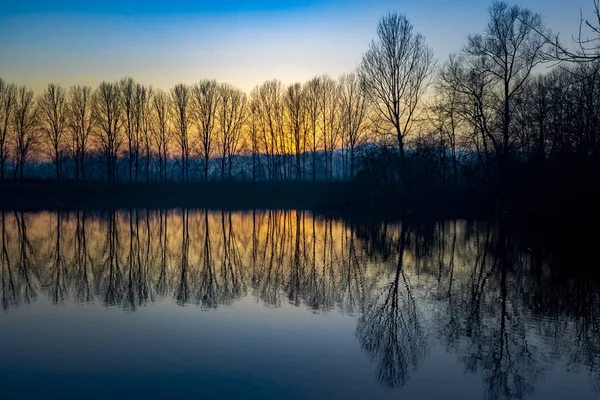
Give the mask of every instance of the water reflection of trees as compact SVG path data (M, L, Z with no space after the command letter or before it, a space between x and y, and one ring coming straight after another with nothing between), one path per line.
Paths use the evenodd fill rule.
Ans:
M597 281L569 273L541 244L523 245L507 225L470 221L430 221L395 223L360 224L315 217L301 211L214 212L205 210L129 210L103 213L78 212L28 214L3 212L1 216L0 287L1 303L4 310L39 299L40 295L53 302L100 303L133 311L146 304L170 297L179 305L193 304L210 309L232 304L248 295L266 306L276 307L285 302L323 314L335 310L358 316L356 334L360 345L376 366L376 375L383 386L398 387L407 383L434 343L440 343L463 363L466 373L481 374L488 398L527 397L543 374L559 358L571 368L589 371L593 382L600 390L600 291Z
M411 286L410 278L405 271L404 258L408 233L408 228L403 226L398 240L396 269L390 282L386 284L380 297L368 306L365 313L358 319L357 334L361 345L377 364L377 375L381 384L392 388L404 385L409 378L409 369L416 369L420 360L425 354L427 344L420 314L418 310Z

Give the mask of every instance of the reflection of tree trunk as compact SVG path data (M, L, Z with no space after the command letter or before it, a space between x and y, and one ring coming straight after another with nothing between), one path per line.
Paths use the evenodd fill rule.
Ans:
M182 212L182 233L180 279L180 283L179 283L176 296L177 304L182 305L187 304L189 297L188 270L189 258L189 219L188 210L184 209Z
M65 273L63 270L63 262L60 243L61 239L62 217L60 212L56 212L56 236L52 274L52 302L57 303L64 301L65 295L65 277Z
M345 263L346 270L342 277L344 281L343 288L347 295L345 307L348 313L352 313L357 309L364 314L367 297L367 287L365 287L365 278L363 270L358 259L355 242L355 229L353 225L349 227L345 227L344 231L347 236L347 258Z
M223 252L222 279L222 300L227 302L241 296L244 290L244 284L242 259L240 255L233 227L231 211L227 213L227 225L224 211L222 211Z
M121 300L121 291L122 275L119 260L119 242L117 220L116 212L111 211L109 218L109 225L107 233L108 251L108 258L107 262L109 270L108 273L109 274L105 296L105 304L110 306L118 304Z
M17 303L17 295L9 258L8 249L6 227L5 221L6 217L5 212L2 210L1 214L2 218L1 232L2 238L2 250L0 256L1 274L2 306L3 310L7 310L10 305Z
M301 211L296 211L296 220L295 241L291 274L288 295L289 300L295 305L298 306L300 303L299 294L300 296L300 284L302 272L301 273L300 250L300 233Z
M200 277L200 287L195 300L204 307L211 308L217 307L218 303L218 282L214 273L214 265L212 257L212 247L210 235L210 226L208 216L208 210L204 209L204 219L205 233L203 251L203 258L202 269Z
M160 210L159 221L159 240L160 262L160 271L158 280L156 286L156 291L159 296L164 296L167 290L166 272L167 266L168 240L168 227L167 210Z
M128 267L128 273L127 296L127 300L132 311L136 309L136 305L134 293L134 279L133 272L137 256L136 258L134 243L134 237L136 234L134 230L133 219L133 210L129 210L129 226L130 230L129 235L129 244ZM130 182L131 180L131 159L130 157ZM137 175L136 178L137 181Z
M24 302L29 303L38 296L34 288L32 283L30 254L33 254L33 249L28 239L27 228L24 213L20 212L19 214L15 213L15 218L17 222L19 242L19 254L18 269L19 279L23 282L24 286L22 290Z
M81 302L91 302L93 298L91 293L88 272L88 259L87 242L85 228L85 224L86 216L85 212L76 211L76 215L75 262L78 269L77 280L78 283L76 299Z
M409 380L409 368L416 368L420 359L424 355L426 347L426 340L420 323L415 301L409 281L403 269L403 258L407 235L407 229L403 226L398 246L398 262L393 280L388 286L383 299L370 306L367 310L359 319L357 329L357 334L362 347L378 362L377 373L380 383L391 388L403 386ZM402 280L403 285L399 285Z

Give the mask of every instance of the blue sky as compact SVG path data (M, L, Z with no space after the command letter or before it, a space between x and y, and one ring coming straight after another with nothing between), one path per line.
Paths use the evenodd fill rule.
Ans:
M124 76L131 76L144 83L167 89L178 82L193 83L202 78L213 78L231 83L247 91L266 79L279 78L285 83L304 81L317 74L327 73L334 76L354 70L375 33L378 19L391 10L406 13L416 30L424 34L441 63L450 53L458 51L468 34L482 31L487 21L487 8L491 2L468 0L452 1L432 0L410 1L397 0L343 1L294 0L282 1L157 1L58 1L18 0L10 2L2 0L0 6L0 76L6 80L28 85L38 92L49 82L57 82L66 86L78 83L96 86L101 80L116 80ZM591 11L593 0L521 0L520 4L542 14L547 25L567 37L575 33L578 26L579 10Z

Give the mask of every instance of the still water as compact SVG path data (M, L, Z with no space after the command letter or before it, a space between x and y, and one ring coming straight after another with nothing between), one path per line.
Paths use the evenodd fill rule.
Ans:
M102 213L78 212L3 213L1 238L0 387L2 399L23 398L254 398L327 399L331 398L584 399L600 399L600 286L596 281L566 274L546 252L524 245L494 223L460 220L414 223L353 224L347 221L316 217L301 211L228 212L197 210L137 210Z

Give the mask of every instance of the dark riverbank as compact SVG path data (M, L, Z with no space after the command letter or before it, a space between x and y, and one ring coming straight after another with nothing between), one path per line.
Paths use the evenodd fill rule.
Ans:
M478 188L433 188L425 186L404 192L371 187L367 182L304 182L290 181L268 182L239 182L177 183L173 182L129 183L119 183L35 180L6 180L0 184L0 209L22 211L51 210L104 210L124 208L201 208L239 210L258 209L288 209L307 210L329 215L346 216L365 220L384 218L388 219L412 217L421 218L427 216L437 218L470 217L494 217L507 213L515 217L566 219L597 218L600 194L596 187L576 184L559 190L551 190L532 183L528 185L514 186L506 196L506 207L500 207L498 192Z
M34 180L6 180L0 184L0 209L30 211L49 209L56 210L84 209L97 210L123 208L175 208L262 209L298 209L337 214L358 214L366 216L397 217L405 214L436 213L473 216L485 214L489 209L488 204L493 201L492 196L465 190L441 190L413 195L408 199L399 193L371 191L366 187L355 182L241 182L175 183L119 183Z

